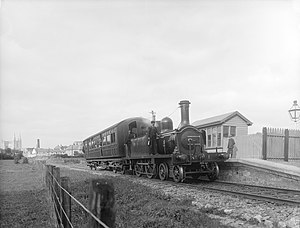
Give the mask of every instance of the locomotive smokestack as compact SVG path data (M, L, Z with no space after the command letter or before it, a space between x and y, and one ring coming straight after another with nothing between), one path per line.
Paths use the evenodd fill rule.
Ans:
M189 106L190 102L187 100L183 100L179 103L181 110L181 123L180 123L178 128L181 128L182 127L190 124L189 119Z

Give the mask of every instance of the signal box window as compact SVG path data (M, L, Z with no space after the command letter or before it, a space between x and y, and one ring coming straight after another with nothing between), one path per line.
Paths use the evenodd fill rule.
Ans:
M217 128L217 146L221 146L221 128L219 125Z
M223 137L227 137L232 136L232 137L236 136L236 126L223 126Z
M210 147L212 146L212 130L213 129L209 128L207 130L207 146Z
M236 136L236 127L235 126L231 126L230 129L230 134L232 137Z
M221 146L221 127L219 126L217 127L215 127L207 128L207 147L216 147Z

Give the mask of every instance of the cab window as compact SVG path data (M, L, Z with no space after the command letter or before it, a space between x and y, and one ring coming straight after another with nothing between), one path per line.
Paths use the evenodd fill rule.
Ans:
M136 136L137 138L138 136L137 123L138 122L134 121L130 123L129 124L129 130L133 132Z

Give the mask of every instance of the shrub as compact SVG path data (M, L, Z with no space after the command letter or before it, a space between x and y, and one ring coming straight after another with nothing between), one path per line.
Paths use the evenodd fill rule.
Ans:
M28 164L28 159L25 157L23 157L23 159L22 163L24 164Z

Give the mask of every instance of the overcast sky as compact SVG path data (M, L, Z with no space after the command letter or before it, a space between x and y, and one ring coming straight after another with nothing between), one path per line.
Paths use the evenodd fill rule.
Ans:
M295 124L290 120L288 111L296 99L300 104L300 5L298 1L278 0L274 1L232 0L212 1L186 0L107 1L37 0L7 1L2 0L0 22L1 30L1 43L0 81L1 91L0 140L12 140L14 134L21 135L24 147L36 147L36 139L40 139L42 148L52 148L59 144L68 145L74 141L81 140L109 126L126 118L136 116L151 118L150 110L157 112L157 120L170 115L174 122L177 127L180 121L179 101L185 99L190 100L190 122L234 111L238 111L254 123L249 129L250 134L258 132L264 127L296 128Z

